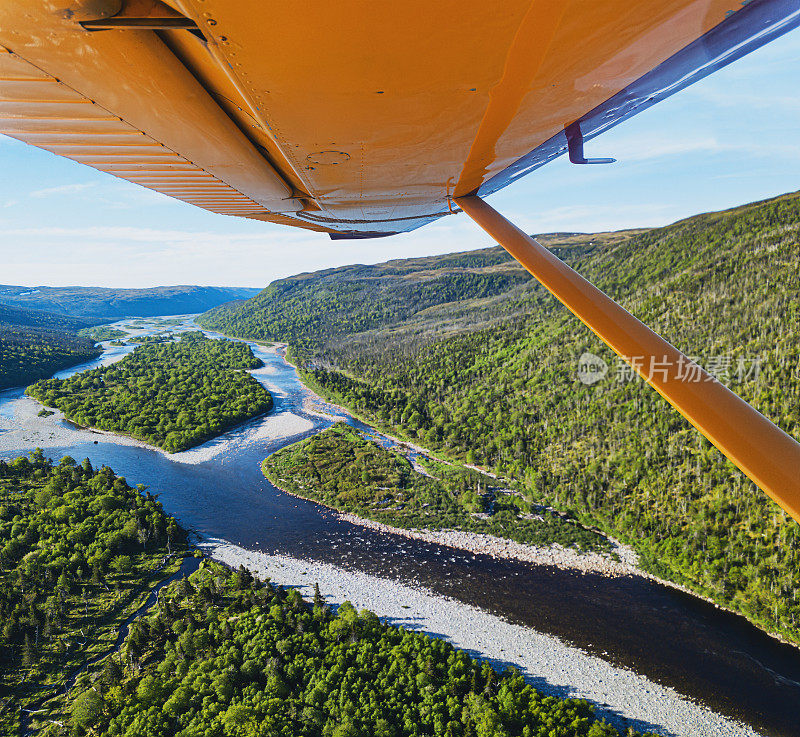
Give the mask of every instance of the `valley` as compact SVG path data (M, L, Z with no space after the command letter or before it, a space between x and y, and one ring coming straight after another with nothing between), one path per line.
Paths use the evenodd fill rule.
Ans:
M78 319L86 325L94 325L111 322L127 318L143 318L200 312L234 300L244 299L254 296L259 290L244 287L165 286L136 289L70 286L66 287L0 285L0 304L23 309L37 310Z
M77 332L88 324L81 320L39 311L12 307L0 304L0 389L26 384L39 379L48 378L57 371L86 361L100 354L93 340Z
M626 2L274 3L235 0L0 0L0 220L4 282L0 287L0 737L800 737L800 195L796 143L800 0Z
M16 390L0 394L0 455L11 457L37 444L56 459L65 453L111 466L117 473L148 487L183 526L199 537L204 550L236 569L241 564L281 585L298 586L311 599L315 580L332 606L350 600L356 607L372 609L380 618L444 637L502 668L513 663L543 694L584 696L617 728L694 735L755 734L742 720L769 734L792 735L792 681L800 681L796 652L706 604L643 579L594 575L467 552L421 540L409 539L356 525L314 504L279 492L259 473L263 458L341 420L379 439L381 435L305 389L293 367L284 360L281 347L249 346L264 365L251 373L274 396L275 408L266 418L255 419L197 447L170 455L129 438L69 426L60 414L38 418L38 403ZM115 346L108 342L103 357L78 369L77 373L121 360L134 346ZM178 325L149 326L154 332L191 329L191 321ZM705 707L686 700L681 693L702 701Z
M748 617L767 631L800 643L800 528L641 380L634 378L596 338L499 248L465 253L343 268L277 281L249 302L215 309L198 318L201 325L238 337L287 341L304 381L314 390L380 429L430 449L442 458L479 466L514 483L527 503L553 507L635 548L644 570L688 588ZM542 242L661 334L701 362L741 396L796 437L800 437L800 379L796 359L800 346L793 316L800 310L797 230L800 225L800 197L796 193L722 212L699 215L660 229L588 234L546 234ZM608 369L600 383L584 384L578 376L579 358L586 353L596 356Z
M80 364L100 354L95 343L125 337L127 331L117 328L112 335L109 328L101 324L127 318L138 320L156 317L163 313L173 314L202 311L232 300L251 296L259 290L244 288L184 287L159 287L147 289L119 289L84 287L29 287L0 285L0 390L49 378L57 371Z
M793 735L800 684L796 615L796 527L639 383L617 371L609 357L498 248L468 253L335 269L278 281L249 301L229 303L200 316L138 316L95 327L69 316L4 306L8 318L31 330L51 329L97 345L83 363L23 389L0 391L0 455L13 470L3 510L8 631L7 659L17 676L46 663L22 725L55 736L69 723L75 732L170 734L179 728L238 732L257 722L288 734L357 734L423 722L440 735L522 730L501 704L513 698L528 727L562 724L567 734ZM542 240L584 270L596 269L608 290L709 357L720 377L794 431L794 373L785 370L795 337L778 326L794 304L793 223L800 221L798 197L791 195L657 229L595 234L550 234ZM367 687L348 689L401 667L368 655L396 637L452 664L458 646L477 659L469 686L427 664L414 678L428 689L393 711L376 712ZM100 557L77 493L83 479L103 466L114 487L157 502L181 527L167 535L157 515L125 525ZM229 662L231 637L263 642L254 664L224 684L204 675ZM55 521L73 524L77 549L67 561L45 559L46 535ZM597 384L582 381L577 359L587 353L608 368ZM330 697L313 697L314 682L300 675L303 661L325 671ZM26 683L10 683L12 697L0 706L12 730ZM219 636L220 623L241 620L253 607L262 612L241 633ZM169 690L153 688L154 676L171 670L183 663ZM10 582L39 582L18 605ZM26 462L35 470L27 491L13 487ZM157 547L139 564L132 535ZM72 623L63 606L71 592L81 594ZM100 612L127 586L131 593L112 613ZM289 710L269 705L283 694L299 695ZM446 695L457 691L470 706L457 713ZM73 634L100 625L91 647ZM332 631L348 631L351 645L338 650ZM171 551L182 528L195 546ZM654 274L672 290L648 294ZM217 563L181 556L198 549ZM788 382L771 394L778 371ZM320 646L337 661L319 660ZM116 509L111 497L99 514Z

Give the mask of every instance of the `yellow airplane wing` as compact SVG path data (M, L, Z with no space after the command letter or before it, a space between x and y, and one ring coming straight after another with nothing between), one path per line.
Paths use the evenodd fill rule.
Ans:
M237 0L0 0L0 132L215 212L286 223L347 236L387 234L409 230L452 212L451 197L491 193L568 150L565 129L571 127L580 143L798 24L798 2L755 0L746 4L724 0L458 0L386 2L307 0L296 3Z
M438 0L299 0L290 4L263 0L0 0L0 132L211 211L328 232L333 237L372 237L410 230L463 208L750 477L800 522L800 445L704 371L682 372L689 360L480 200L565 152L575 164L608 163L610 158L586 158L585 141L800 24L799 0Z

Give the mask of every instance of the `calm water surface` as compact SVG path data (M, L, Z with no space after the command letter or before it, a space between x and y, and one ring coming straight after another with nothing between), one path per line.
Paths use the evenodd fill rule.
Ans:
M308 404L309 394L295 372L276 351L250 344L266 366L254 375L273 392L276 407L269 417L252 421L201 447L206 461L187 463L141 447L117 444L98 434L97 445L76 432L76 443L46 451L56 459L65 454L109 466L132 483L144 483L187 528L250 549L324 562L406 582L417 582L434 591L498 614L510 621L549 633L619 665L628 667L771 735L793 737L800 735L800 650L776 642L739 617L727 614L698 599L637 577L610 578L497 559L361 528L342 521L323 508L278 492L259 472L263 457L332 424L333 419L316 413ZM269 438L264 428L289 419L291 414L303 420L304 431L277 440ZM117 359L131 348L110 347L101 359L58 375L63 376ZM0 414L13 417L21 391L0 392ZM363 429L367 427L338 410L316 402L317 406Z

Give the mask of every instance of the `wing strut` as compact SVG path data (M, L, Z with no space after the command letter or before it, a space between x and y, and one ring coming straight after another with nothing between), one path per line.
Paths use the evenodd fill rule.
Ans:
M800 444L572 269L534 239L515 226L476 195L455 198L456 203L483 229L512 255L560 301L630 365L696 428L791 516L800 523Z

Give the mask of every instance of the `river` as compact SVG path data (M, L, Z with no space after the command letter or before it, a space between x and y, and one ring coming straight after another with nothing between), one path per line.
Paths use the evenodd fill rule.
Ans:
M16 389L0 393L0 457L24 453L39 445L56 460L67 453L79 461L88 456L94 465L107 464L131 483L145 483L182 525L205 537L221 539L246 549L324 563L414 585L501 616L504 620L553 635L577 648L643 675L769 736L796 737L800 734L800 650L778 642L744 620L692 596L636 576L611 578L473 554L352 525L322 507L279 492L260 474L260 462L268 454L333 424L332 414L365 430L364 424L314 398L277 350L249 343L265 366L252 373L274 394L275 407L268 416L244 424L196 449L170 456L128 440L75 428L59 417L36 418L33 402ZM122 358L131 348L105 345L104 355L96 360L57 375L64 376Z

